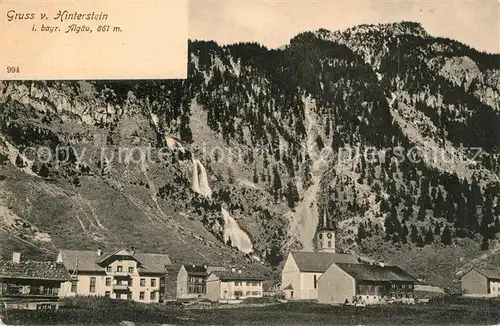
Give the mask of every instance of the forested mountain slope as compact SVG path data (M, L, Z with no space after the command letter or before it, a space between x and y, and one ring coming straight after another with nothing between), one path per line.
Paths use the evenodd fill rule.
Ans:
M153 81L5 82L0 94L0 186L0 208L3 248L29 248L34 255L50 255L56 248L134 245L145 251L168 251L176 262L227 262L279 266L289 249L314 250L314 235L324 216L339 229L338 250L371 259L395 263L437 281L461 272L470 262L500 264L497 257L497 235L500 231L499 175L500 171L500 55L481 53L457 41L430 36L418 23L407 22L383 25L364 25L337 32L322 30L299 34L280 50L271 50L257 44L244 43L222 46L210 41L191 41L189 45L189 79L182 81ZM28 148L47 148L52 160L31 162ZM141 161L138 155L147 149L150 156Z

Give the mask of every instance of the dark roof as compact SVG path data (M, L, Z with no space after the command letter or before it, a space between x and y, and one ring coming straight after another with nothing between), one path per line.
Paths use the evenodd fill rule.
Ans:
M400 268L396 266L386 266L363 264L350 264L338 263L337 266L357 280L368 281L398 281L417 282L417 280L409 274Z
M189 276L208 276L211 272L216 271L223 271L227 270L225 267L219 266L195 265L197 264L185 264L184 267Z
M48 261L31 261L29 260L16 263L10 260L0 260L0 277L9 278L35 279L42 280L58 280L63 281L70 280L70 275L63 265L59 263Z
M62 257L62 262L66 268L71 271L75 270L76 266L77 266L78 271L83 271L92 272L103 271L103 266L99 265L99 261L103 261L102 257L108 258L112 256L113 253L116 253L121 250L111 252L112 254L104 252L98 257L96 251L82 250L59 250ZM168 255L164 254L136 253L132 256L137 259L139 263L139 273L166 273L166 266L171 265L170 259Z
M500 279L500 272L495 270L489 269L475 269L474 267L474 271L475 270L486 277L490 279Z
M323 226L319 228L318 231L318 232L323 231L329 231L334 232L337 230L333 227L329 226Z
M354 256L344 254L322 253L312 252L291 252L292 255L298 267L301 272L323 272L327 270L333 263L350 263L355 264L358 262Z
M184 267L188 273L206 273L207 271L207 269L205 265L193 265L185 264Z
M246 280L250 281L252 280L257 281L261 281L265 280L265 277L260 274L250 271L241 271L241 273L237 272L227 271L214 271L210 274L213 274L217 276L221 281L233 281Z

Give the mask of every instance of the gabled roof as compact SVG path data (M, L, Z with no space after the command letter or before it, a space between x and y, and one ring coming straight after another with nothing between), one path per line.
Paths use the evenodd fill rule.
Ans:
M396 281L417 282L417 280L409 274L400 268L396 266L386 266L363 264L350 264L338 263L337 266L355 279L359 281L382 281L387 282Z
M99 262L102 262L113 255L112 254L120 251L105 252L104 252L98 257L96 251L82 250L60 250L62 261L67 270L72 271L76 269L79 271L92 272L103 272L103 265L99 265ZM164 254L136 253L133 255L139 263L139 267L138 269L139 273L167 273L166 265L167 266L172 264L168 255ZM102 259L103 255L106 259Z
M167 273L167 266L172 264L168 255L166 254L141 253L140 253L136 253L135 256L139 259L140 265L139 269L139 273Z
M98 257L97 261L99 264L102 263L113 256L118 254L122 251L124 251L128 256L133 257L136 261L140 262L140 261L135 254L135 253L130 252L126 249L122 248L117 250L101 254L102 255Z
M214 271L210 274L216 276L222 281L261 281L266 280L264 276L258 273L250 271L241 271L241 273L237 272L227 271Z
M0 277L9 278L31 279L44 280L50 280L65 281L70 280L70 276L68 272L62 264L50 261L31 261L29 260L16 263L10 260L2 260L0 263Z
M326 271L333 263L348 263L357 264L357 261L355 257L350 255L344 254L323 253L311 252L291 252L292 256L301 272L315 272L322 273Z
M500 272L495 270L489 269L481 269L473 268L473 270L475 270L479 273L490 279L500 279Z

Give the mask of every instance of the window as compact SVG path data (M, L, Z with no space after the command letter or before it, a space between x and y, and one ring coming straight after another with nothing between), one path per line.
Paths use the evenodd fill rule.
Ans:
M242 282L240 281L235 281L235 286L241 286L242 284Z
M132 293L128 293L127 295L127 299L131 300L132 298Z
M128 286L132 286L133 284L133 279L132 278L128 280Z
M155 301L156 299L156 292L151 292L150 295L150 300Z
M140 285L141 287L145 287L146 285L145 279L143 278L141 278L140 281Z
M111 266L107 266L106 268L106 272L111 272L112 271L112 267Z
M118 265L117 268L116 272L117 271L118 272L122 272L123 270L123 266Z
M77 282L76 280L72 280L71 283L71 291L72 293L76 293L77 291Z
M105 297L110 297L110 291L105 291Z
M128 273L133 273L134 271L134 267L128 267Z
M145 292L140 292L139 296L139 300L144 300L145 294Z
M106 286L111 286L111 278L106 278Z
M194 286L189 286L188 289L188 293L194 293Z
M331 241L328 241L328 246L329 248L333 245L331 245Z
M90 281L89 292L91 293L95 293L96 283L96 278L94 277L90 277Z
M156 279L152 278L151 281L151 287L156 287Z
M235 297L239 297L243 295L243 292L241 291L234 291L234 295Z
M253 282L246 282L246 286L250 286L253 285Z
M323 244L321 241L319 244L320 250L323 246Z
M247 296L251 294L251 291L246 291L246 294Z
M260 291L252 291L252 295L260 295Z
M313 278L314 285L314 289L317 289L317 277L318 276L314 275L314 280Z

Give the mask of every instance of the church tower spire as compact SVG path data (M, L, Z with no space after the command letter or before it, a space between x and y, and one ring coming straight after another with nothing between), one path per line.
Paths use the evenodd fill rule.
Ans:
M319 230L317 234L317 251L320 252L331 253L335 253L335 229L329 225L327 217L327 210L325 209L323 216L323 221L322 226Z

